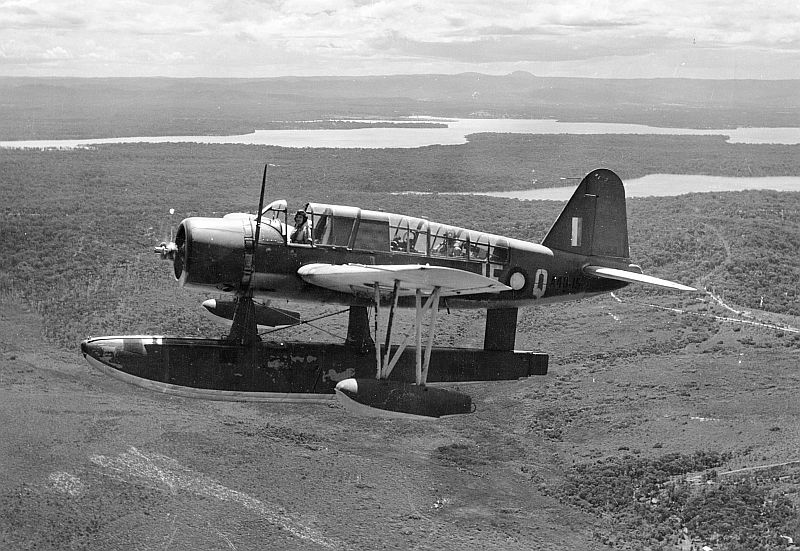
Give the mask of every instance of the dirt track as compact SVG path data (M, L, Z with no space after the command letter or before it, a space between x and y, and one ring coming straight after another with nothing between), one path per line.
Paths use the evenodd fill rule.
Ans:
M536 333L522 321L518 347L531 347L534 339L553 355L550 376L468 387L478 404L477 413L428 423L350 417L339 405L265 405L204 401L161 395L116 381L90 369L77 352L56 351L42 344L37 316L12 303L0 315L0 543L3 549L590 549L604 549L593 533L606 529L605 521L551 497L570 465L626 452L644 456L703 448L734 452L731 468L795 459L800 441L796 348L783 350L780 339L756 333L766 346L744 346L737 341L743 334L725 326L712 338L695 343L676 338L687 333L674 312L652 312L608 298L565 308L536 310ZM456 317L453 326L463 325L465 318Z

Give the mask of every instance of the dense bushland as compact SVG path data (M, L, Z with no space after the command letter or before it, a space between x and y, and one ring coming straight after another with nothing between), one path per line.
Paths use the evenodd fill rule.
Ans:
M599 164L614 167L624 177L669 170L667 157L692 141L685 138L604 136L562 137L480 135L467 145L399 150L290 149L255 146L210 146L191 144L107 146L74 150L0 150L0 259L0 286L4 292L24 297L44 315L47 337L70 349L87 334L128 333L180 333L217 334L222 330L197 312L200 297L179 290L171 278L170 267L150 252L183 217L255 210L262 164L267 161L280 165L271 169L267 198L287 198L292 208L308 201L332 202L418 215L438 220L539 242L563 205L555 202L528 202L482 197L443 195L394 195L386 192L414 189L434 191L531 187L531 174L551 174L536 184L553 185L555 175L581 176ZM631 256L650 273L690 283L710 285L735 304L764 309L799 315L797 294L800 266L796 253L800 244L800 194L762 191L629 200ZM694 144L694 158L701 159L704 149L720 150L733 167L748 156L766 174L773 159L792 159L780 148L761 146L743 150L712 138L700 138ZM672 172L713 170L707 165L675 162ZM541 151L561 151L554 157ZM637 287L634 293L652 293Z
M171 268L150 251L186 216L256 210L261 169L266 161L279 165L270 170L267 198L286 198L294 208L310 201L339 203L423 216L440 221L536 241L541 240L564 204L553 202L532 202L434 193L445 191L498 190L555 185L561 176L581 176L598 165L616 169L623 179L655 172L748 175L800 174L798 147L733 146L718 138L478 135L468 145L400 150L339 150L181 144L104 146L89 149L34 151L0 150L0 302L11 298L27 302L42 315L46 339L72 351L87 334L152 334L219 335L225 331L202 313L199 303L205 298L179 289L171 276ZM631 255L648 273L697 285L707 285L734 304L800 316L797 287L800 276L800 193L753 191L628 200ZM725 457L703 453L650 459L622 457L576 467L558 494L574 504L613 518L612 528L599 536L607 544L636 549L670 549L692 537L717 549L769 549L781 545L780 534L798 534L797 515L790 502L755 478L721 479L712 476ZM718 329L711 319L686 317L677 330L674 342L645 344L640 348L614 354L658 353L706 339ZM441 461L473 467L464 448L456 445L437 449ZM634 296L659 295L662 303L685 300L672 294L635 287L624 292ZM712 484L694 485L684 475L701 471ZM431 195L398 195L390 193L408 190L435 192ZM796 348L797 337L783 339Z
M610 546L629 549L674 549L692 542L696 549L708 544L714 549L729 551L762 550L786 548L787 542L781 535L797 533L800 526L796 507L790 499L761 481L758 476L748 475L720 477L716 471L728 458L716 452L696 452L690 455L676 453L650 459L631 456L613 457L591 464L578 465L568 474L566 482L556 493L578 506L599 514L611 513L614 518L608 531L598 534L599 539Z

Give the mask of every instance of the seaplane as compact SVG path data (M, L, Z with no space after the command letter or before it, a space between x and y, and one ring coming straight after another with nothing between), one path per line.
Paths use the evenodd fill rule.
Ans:
M229 333L220 339L137 335L88 338L81 343L82 353L92 366L133 383L159 390L207 398L276 401L319 401L338 397L348 408L359 412L426 418L473 412L476 407L469 395L451 388L454 383L518 379L547 373L548 354L515 350L518 309L610 293L630 284L645 284L678 291L695 291L690 286L644 274L630 259L624 184L612 170L596 169L586 175L540 244L409 216L332 204L309 203L291 215L285 199L263 204L269 164L265 166L257 213L230 213L221 218L191 217L181 221L173 241L160 243L153 251L172 264L173 275L181 287L230 298L206 300L202 305L212 314L231 321ZM347 337L341 344L263 340L258 327L290 326L303 321L298 313L270 305L276 300L342 305L348 313ZM482 350L433 346L439 312L442 307L487 310ZM413 331L398 337L393 329L397 308L415 309Z

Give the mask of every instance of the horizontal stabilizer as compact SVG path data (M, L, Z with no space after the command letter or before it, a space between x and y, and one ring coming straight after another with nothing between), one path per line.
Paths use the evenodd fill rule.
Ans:
M677 290L688 291L697 291L695 288L667 280L635 272L607 267L595 266L590 265L583 268L584 273L597 277L622 281L632 283L643 283Z
M430 294L437 286L440 290L441 296L453 296L486 293L496 293L512 289L498 281L479 274L449 267L425 265L372 265L352 264L336 265L317 263L303 266L298 270L298 275L308 283L331 290L347 293L362 295L372 292L373 286L377 282L382 292L391 292L396 281L401 282L398 291L400 296L414 295L418 289L424 294Z

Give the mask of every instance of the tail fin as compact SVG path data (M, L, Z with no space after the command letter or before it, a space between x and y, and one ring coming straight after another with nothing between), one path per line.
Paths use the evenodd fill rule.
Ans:
M613 171L605 169L597 169L585 176L557 220L553 225L542 243L549 248L586 255L602 256L629 259L629 253L625 193L622 181Z

